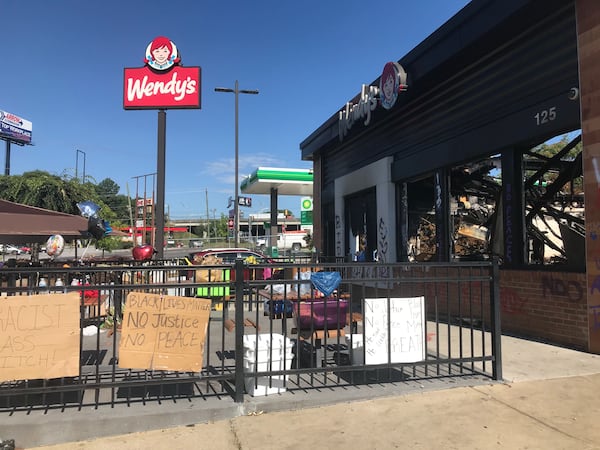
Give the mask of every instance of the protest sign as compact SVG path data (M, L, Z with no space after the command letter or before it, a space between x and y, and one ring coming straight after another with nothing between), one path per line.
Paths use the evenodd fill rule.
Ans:
M137 292L131 292L127 297L123 315L122 330L119 347L119 367L124 368L199 372L202 368L204 346L211 306L211 300L207 299L174 296Z
M78 293L0 297L0 382L4 381L30 379L47 379L79 375L80 335L80 297Z
M393 363L404 362L415 362L425 359L425 310L423 297L408 297L406 298L379 298L365 299L364 321L366 346L365 351L365 364L384 364L389 362Z

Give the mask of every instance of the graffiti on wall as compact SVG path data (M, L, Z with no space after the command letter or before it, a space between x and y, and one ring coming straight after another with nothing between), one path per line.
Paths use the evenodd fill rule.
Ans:
M440 174L441 173L437 172L435 174L435 211L436 215L441 216L443 212L442 209L442 192Z
M388 262L388 245L389 247L388 240L388 229L383 218L380 218L378 228L378 239L377 260L383 262Z
M522 314L524 310L525 300L521 298L515 289L506 287L500 288L501 308L502 312L509 314Z
M397 285L396 283L389 284L391 283L387 280L394 280L392 268L388 265L366 265L360 264L352 267L349 271L346 280L370 280L381 279L386 281L381 281L373 282L372 286L378 286L384 288L390 288ZM370 285L368 282L366 285Z
M512 187L510 183L505 183L505 199L504 214L505 218L504 223L504 256L505 260L509 263L513 263L512 252L513 246L512 223L513 219L512 210Z
M590 292L591 296L592 295L594 294L596 290L600 293L600 275L597 275L591 285Z
M565 297L571 302L581 302L584 298L584 290L580 282L576 280L564 280L558 277L544 275L541 279L542 288L544 297L551 296Z
M600 294L600 266L597 255L598 243L599 245L597 230L598 219L597 208L590 208L589 213L586 209L586 228L590 238L586 240L586 252L588 272L588 283L590 299L588 302L588 311L589 317L588 322L591 336L590 345L590 349L598 344L598 335L596 334L600 329L600 305L594 295L597 290ZM600 200L598 194L600 187L600 172L598 162L594 155L587 162L588 168L590 161L593 168L595 177L595 182L589 177L585 178L584 183L584 188L586 195L586 203L595 204ZM585 155L584 157L584 171L586 166Z
M343 256L342 244L343 240L343 226L342 221L340 216L336 214L335 219L335 238L336 256Z
M589 147L584 155L584 171L593 169L594 177L584 177L584 187L586 199L586 205L593 206L586 209L586 232L587 234L586 243L587 282L589 291L589 298L586 300L588 304L588 321L590 333L590 351L597 351L600 347L600 301L598 295L600 292L600 259L598 256L600 252L599 226L600 222L600 209L597 207L600 203L600 169L598 149Z
M592 329L595 331L600 330L600 305L593 305L589 307L590 313L593 317Z
M593 241L597 240L600 233L599 228L600 228L598 223L586 221L586 230L588 231L590 239ZM598 269L598 261L596 261L596 266Z

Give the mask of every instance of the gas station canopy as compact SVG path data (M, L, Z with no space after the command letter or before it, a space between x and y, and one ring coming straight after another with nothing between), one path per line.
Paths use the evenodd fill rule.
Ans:
M274 190L280 195L313 196L313 169L307 169L275 168L267 167L260 167L244 179L241 184L240 189L242 193L251 194L269 194Z

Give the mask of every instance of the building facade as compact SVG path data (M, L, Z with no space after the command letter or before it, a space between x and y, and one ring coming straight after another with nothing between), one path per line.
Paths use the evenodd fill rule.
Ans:
M303 159L314 162L314 240L322 256L379 262L480 260L496 256L501 260L502 329L599 354L600 348L600 240L597 235L600 176L600 103L599 99L600 4L593 0L474 0L398 61L382 61L382 72L372 82L356 88L361 92L338 110L300 145Z

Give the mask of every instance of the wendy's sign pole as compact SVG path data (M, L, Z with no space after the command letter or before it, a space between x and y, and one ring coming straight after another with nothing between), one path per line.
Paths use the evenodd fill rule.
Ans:
M178 49L174 43L164 36L159 36L149 43L146 49L144 58L145 66L140 68L124 68L124 87L123 108L127 110L132 109L158 109L157 168L157 179L155 247L158 259L164 259L164 231L166 147L166 109L200 109L201 101L200 89L201 85L201 67L183 67Z
M155 215L156 219L155 236L155 247L157 251L157 259L164 259L164 232L165 218L164 214L165 206L165 194L166 150L166 111L162 108L158 113L157 153L157 184L156 209Z

